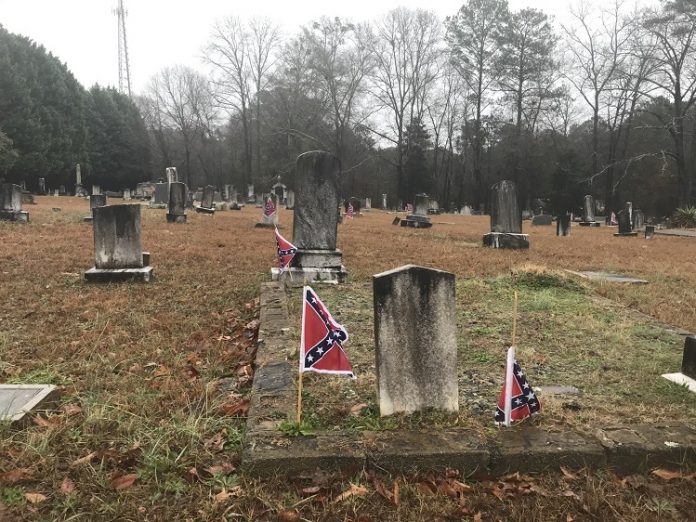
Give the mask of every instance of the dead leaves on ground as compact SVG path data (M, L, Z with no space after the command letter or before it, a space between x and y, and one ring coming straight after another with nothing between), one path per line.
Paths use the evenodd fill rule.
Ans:
M678 480L696 480L696 473L686 474L679 471L673 471L662 469L657 469L652 471L652 474L662 479L667 481Z
M130 488L134 484L137 479L137 475L134 473L129 473L131 474L119 475L112 478L110 482L110 487L117 491L121 491Z
M0 473L0 485L12 485L32 479L34 477L34 473L31 469L25 468L18 468L7 472Z

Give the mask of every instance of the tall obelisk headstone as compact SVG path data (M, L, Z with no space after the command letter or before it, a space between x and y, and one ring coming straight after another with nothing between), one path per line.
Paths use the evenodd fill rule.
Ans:
M578 222L580 226L591 227L599 227L600 223L595 219L595 203L592 195L586 195L584 199L583 214L582 222Z
M517 199L515 182L508 180L504 180L497 183L491 188L490 205L490 214L491 232L483 236L483 245L495 248L508 249L529 249L529 242L528 235L522 233L522 218Z

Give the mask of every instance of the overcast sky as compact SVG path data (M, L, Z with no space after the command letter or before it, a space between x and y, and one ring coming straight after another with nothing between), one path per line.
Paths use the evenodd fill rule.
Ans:
M292 34L299 26L323 15L350 18L354 20L372 19L397 6L422 7L433 10L442 18L456 13L463 0L283 0L123 0L128 13L126 23L132 84L135 92L142 91L152 75L168 65L181 64L200 67L202 51L215 20L233 15L245 18L256 16L268 17L280 25L286 34ZM89 87L95 83L110 85L118 85L117 20L113 12L118 0L0 0L0 23L11 32L22 34L43 45L66 64L84 86ZM508 0L512 11L528 5L541 9L562 21L567 20L568 2L564 0Z

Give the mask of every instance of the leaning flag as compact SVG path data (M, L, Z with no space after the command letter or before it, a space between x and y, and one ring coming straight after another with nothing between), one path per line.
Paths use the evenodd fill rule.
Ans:
M610 225L617 225L618 223L616 215L614 212L611 212L610 219Z
M349 219L353 219L354 215L354 209L351 203L349 203L346 214Z
M406 203L405 211L408 212L413 212L413 208L412 204L408 203L407 205Z
M511 422L522 420L530 415L537 414L541 409L541 405L533 390L528 382L524 373L515 358L515 347L510 347L507 354L506 375L505 383L501 393L496 411L495 418L496 423L502 424L506 426L510 426Z
M348 339L348 334L344 327L335 321L328 310L311 287L305 286L303 290L303 307L299 371L303 372L310 371L321 373L346 375L355 378L351 366L341 345Z
M265 204L263 215L267 218L269 218L276 214L277 210L272 198L269 196Z
M286 270L297 252L297 248L280 234L276 227L275 231L277 246L277 254L280 272L281 274Z

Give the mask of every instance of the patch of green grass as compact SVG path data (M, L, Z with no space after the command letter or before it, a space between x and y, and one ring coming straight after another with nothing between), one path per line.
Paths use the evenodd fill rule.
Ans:
M26 499L25 494L23 489L15 486L16 487L8 487L0 488L0 504L5 504L9 506L22 506L26 503Z

